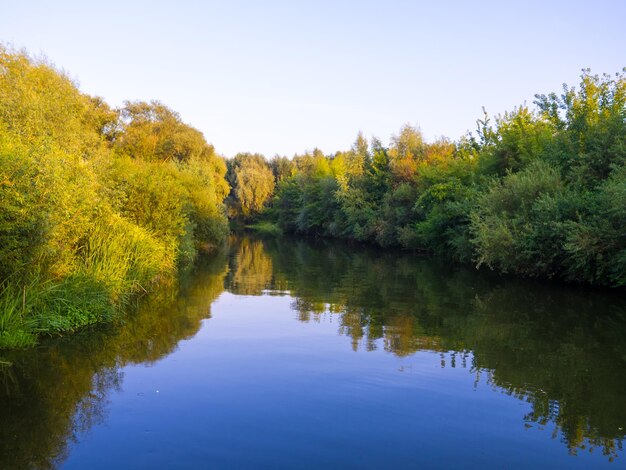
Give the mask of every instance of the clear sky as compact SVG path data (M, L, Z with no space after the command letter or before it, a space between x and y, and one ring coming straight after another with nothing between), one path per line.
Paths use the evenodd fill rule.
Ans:
M104 97L111 105L118 106L125 100L159 100L180 113L184 121L201 130L219 152L230 157L240 151L257 151L269 157L277 153L288 156L317 146L326 153L349 148L359 129L367 136L379 136L385 143L405 122L419 126L429 140L442 135L455 139L474 127L484 105L490 114L499 114L525 102L531 104L535 94L561 90L561 83L576 84L583 66L597 73L620 71L626 64L626 0L564 1L339 1L116 1L52 1L2 0L0 11L0 42L43 55L78 81L82 91Z

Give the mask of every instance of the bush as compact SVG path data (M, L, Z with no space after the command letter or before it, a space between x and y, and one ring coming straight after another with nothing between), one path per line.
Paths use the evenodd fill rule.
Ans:
M566 225L567 233L564 246L566 257L564 263L568 279L581 280L592 283L626 287L626 164L616 171L599 187L597 192L589 194L586 201L587 211L575 220L569 221Z
M553 276L558 269L557 259L562 253L561 241L562 233L559 220L552 218L555 211L555 200L560 197L564 190L562 181L558 171L542 161L536 161L518 173L510 173L501 181L496 181L477 201L476 207L471 214L471 227L472 241L476 252L475 259L478 265L485 264L494 269L531 276L545 275Z
M228 188L225 178L226 166L199 132L183 123L177 114L160 104L128 103L125 113L112 110L101 100L81 93L69 79L44 62L0 48L0 348L31 345L39 334L72 331L82 326L111 319L133 292L146 291L153 282L170 276L176 267L193 260L199 250L209 250L225 239L228 230L223 205ZM157 155L144 150L156 132L160 140Z

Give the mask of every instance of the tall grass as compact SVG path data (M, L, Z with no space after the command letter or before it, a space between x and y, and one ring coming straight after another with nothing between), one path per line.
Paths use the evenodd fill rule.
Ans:
M245 226L247 228L253 230L260 234L267 235L281 235L282 231L278 224L268 221L260 221L260 222Z
M37 336L43 334L59 334L74 331L88 325L111 320L127 303L129 296L137 292L147 292L149 286L175 269L175 253L145 230L127 222L116 214L96 225L86 238L84 245L78 250L79 256L77 271L59 280L45 280L35 275L26 285L9 279L0 293L0 348L17 348L31 346L36 343Z
M36 342L36 337L34 333L36 322L30 315L30 298L31 292L37 292L36 283L19 286L6 281L0 292L0 348L20 348L34 345Z
M171 273L175 268L175 251L170 248L168 244L156 239L148 230L128 222L114 213L106 223L98 223L89 234L80 252L81 262L78 270L79 274L102 283L107 287L114 299L123 294L138 291L146 291L149 284L155 281L160 273Z

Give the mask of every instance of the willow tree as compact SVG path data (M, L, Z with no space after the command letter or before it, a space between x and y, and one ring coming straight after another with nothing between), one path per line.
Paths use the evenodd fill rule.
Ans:
M259 214L263 209L273 194L275 183L275 178L271 168L263 156L259 154L239 153L229 163L228 178L232 188L230 197L231 215L242 215L246 220ZM234 210L235 214L231 214Z
M194 158L208 159L215 154L214 148L207 143L202 133L196 129L183 122L179 114L158 101L144 102L139 101L133 102L127 101L120 111L120 134L116 140L115 147L121 152L130 156L150 161L169 161L186 162Z

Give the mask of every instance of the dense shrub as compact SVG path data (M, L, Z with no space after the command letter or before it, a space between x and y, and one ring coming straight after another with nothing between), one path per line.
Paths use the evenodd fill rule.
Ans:
M564 189L559 172L542 161L537 161L518 173L509 173L501 181L496 180L486 192L480 196L471 215L471 227L472 239L476 252L476 260L479 265L484 263L503 272L515 272L526 275L553 275L556 268L554 264L555 258L562 254L560 220L551 218L555 213L555 200L559 198Z
M70 331L87 324L110 319L132 292L145 292L153 282L173 274L176 266L192 260L199 249L209 249L225 239L227 224L222 202L228 191L225 164L199 132L183 123L177 114L159 103L129 103L120 111L110 109L101 99L82 94L71 80L44 62L31 59L27 55L0 48L0 347L13 347L33 344L37 334Z
M416 128L405 125L386 148L375 138L369 146L360 135L351 150L324 157L318 152L295 157L288 173L281 173L271 213L283 230L320 235L329 235L434 253L464 262L472 261L499 271L537 277L560 277L574 281L626 287L626 170L626 75L596 76L584 70L579 89L565 86L563 94L536 95L536 111L523 106L495 119L493 125L487 116L478 121L478 136L468 134L454 144L444 139L427 144Z

